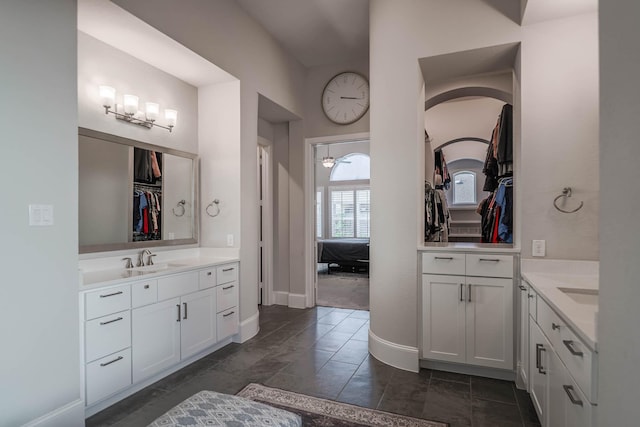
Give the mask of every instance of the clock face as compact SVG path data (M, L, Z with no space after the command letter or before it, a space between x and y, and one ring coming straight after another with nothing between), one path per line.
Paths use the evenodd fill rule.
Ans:
M339 124L349 124L358 120L365 114L369 107L369 84L366 78L357 73L351 72L345 72L337 75L330 80L325 87L322 96L322 107L325 114L332 122Z

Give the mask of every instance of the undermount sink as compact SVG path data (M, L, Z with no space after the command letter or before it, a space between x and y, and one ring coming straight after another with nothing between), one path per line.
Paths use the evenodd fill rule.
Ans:
M558 287L558 289L569 297L575 302L580 304L587 305L598 306L599 290L597 289L570 288Z
M146 273L152 273L165 270L171 268L183 267L187 264L175 263L170 262L168 263L162 263L144 266L136 267L132 270Z

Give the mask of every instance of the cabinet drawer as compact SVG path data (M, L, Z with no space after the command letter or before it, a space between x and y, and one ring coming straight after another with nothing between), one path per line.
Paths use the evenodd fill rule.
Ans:
M538 299L537 294L530 285L528 288L528 303L529 315L533 320L537 322L538 304Z
M566 419L565 427L591 427L593 423L592 419L594 418L594 407L588 400L574 381L569 374L565 372L564 379L562 386L564 394L564 404Z
M594 359L595 355L592 352L574 333L569 327L565 327L560 330L561 343L556 350L575 381L586 397L588 401L595 403L597 398L596 393L597 384L594 380Z
M131 288L132 298L132 307L134 308L139 307L157 302L158 298L157 284L157 280L152 280L150 281L140 282L132 284Z
M220 341L238 332L238 310L234 306L234 308L221 312L217 314L217 340Z
M235 264L228 264L220 266L216 268L216 273L217 285L219 285L230 282L238 280L238 264L234 263Z
M198 273L193 271L192 273L188 273L176 275L158 279L158 301L161 301L181 296L199 290L198 277Z
M513 278L513 256L508 255L474 254L466 254L466 276L494 277Z
M209 269L200 271L199 274L199 289L205 289L210 288L216 286L216 268L214 267Z
M547 337L553 346L555 348L559 350L561 346L563 346L561 338L561 330L567 327L565 324L555 312L550 307L544 300L540 299L537 304L537 321L543 332Z
M85 361L92 361L131 346L131 332L130 311L128 310L106 316L86 322L85 327L85 338L86 346Z
M233 307L238 306L238 282L236 281L221 285L216 288L217 308L216 312L220 312L229 309Z
M120 286L87 293L85 294L85 315L87 320L104 316L113 313L119 312L130 308L131 304L130 287L129 285Z
M422 273L429 274L454 275L465 275L465 254L453 253L422 253Z
M108 356L86 365L86 404L90 405L107 397L131 385L131 352L129 348L119 352Z

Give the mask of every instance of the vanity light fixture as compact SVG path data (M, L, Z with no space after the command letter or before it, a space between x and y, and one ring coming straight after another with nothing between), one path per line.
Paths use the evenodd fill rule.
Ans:
M124 105L118 105L115 101L116 90L112 87L103 85L99 86L100 97L106 114L114 114L117 119L141 126L149 129L155 126L165 129L171 132L177 121L177 110L165 109L165 113L166 127L155 122L160 114L160 108L159 104L152 102L145 102L145 112L139 111L139 99L136 95L126 94L123 95L123 101ZM123 113L118 112L119 107Z

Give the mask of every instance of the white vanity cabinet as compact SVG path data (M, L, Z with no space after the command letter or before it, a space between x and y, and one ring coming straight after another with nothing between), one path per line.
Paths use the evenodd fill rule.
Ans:
M238 262L214 266L155 276L146 280L140 280L81 293L84 316L82 320L85 393L86 414L90 415L148 384L190 363L198 356L217 349L239 330L238 310L239 302Z
M596 353L590 350L563 319L563 317L554 311L547 302L532 290L528 294L534 296L530 300L535 300L535 304L531 303L529 307L529 388L533 403L543 427L591 427L596 405Z
M422 254L422 358L426 359L462 363L500 369L513 370L513 255L426 252Z

